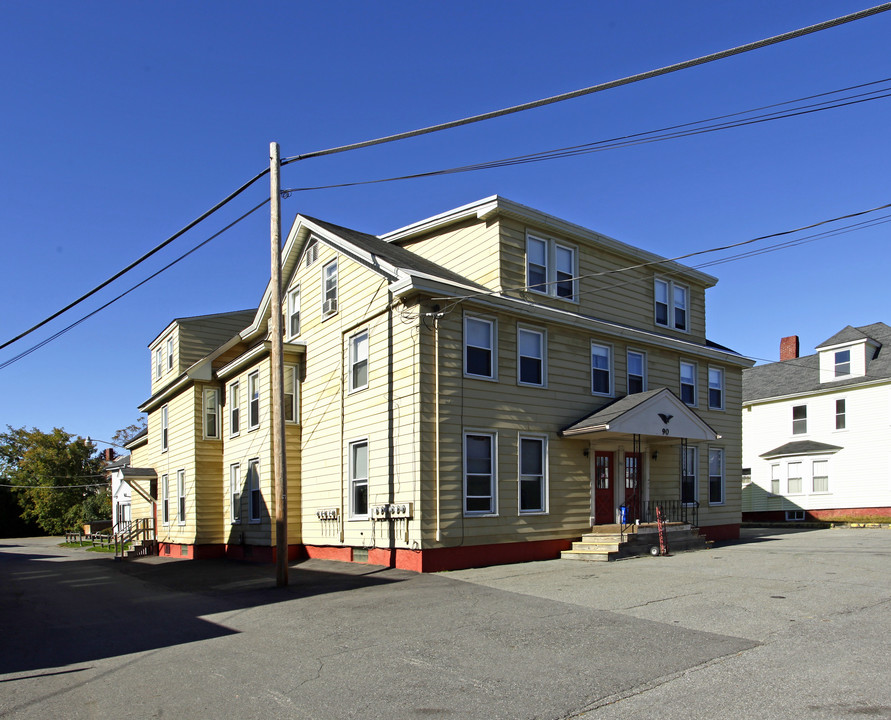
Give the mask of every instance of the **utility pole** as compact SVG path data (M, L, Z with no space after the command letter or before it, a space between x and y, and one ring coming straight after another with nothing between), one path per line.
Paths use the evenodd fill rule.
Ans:
M280 159L278 143L272 141L270 145L271 273L270 327L271 341L272 445L275 492L276 562L276 586L281 587L288 586L288 532L285 445L283 349L281 279L281 212L280 189Z

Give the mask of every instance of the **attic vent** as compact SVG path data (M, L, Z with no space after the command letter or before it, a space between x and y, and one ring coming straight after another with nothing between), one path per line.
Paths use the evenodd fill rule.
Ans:
M307 247L305 255L306 259L305 265L308 267L313 264L316 260L318 256L318 242L313 239Z

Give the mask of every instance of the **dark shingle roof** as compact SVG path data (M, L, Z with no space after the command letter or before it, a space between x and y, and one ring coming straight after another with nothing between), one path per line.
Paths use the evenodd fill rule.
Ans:
M806 393L838 387L845 387L882 379L891 379L891 328L882 322L856 328L848 326L818 347L860 340L867 338L873 340L880 348L873 358L868 358L866 375L825 383L819 382L819 355L815 354L779 362L756 366L743 371L743 401L747 402L774 397Z
M842 447L814 441L793 441L765 453L761 454L761 458L766 458L797 455L812 454L821 454L840 451Z
M446 282L459 284L485 290L487 289L459 274L447 269L400 246L386 242L375 236L350 229L309 216L303 216L314 223L343 238L366 252L380 257L393 265L410 273L414 271L438 278Z

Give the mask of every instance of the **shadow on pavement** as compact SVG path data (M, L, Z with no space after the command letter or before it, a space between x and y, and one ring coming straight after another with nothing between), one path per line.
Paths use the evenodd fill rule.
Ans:
M5 552L0 548L0 635L4 651L0 655L0 675L60 667L230 635L237 632L202 618L207 615L400 581L404 576L369 566L359 566L342 573L322 570L307 563L305 568L291 566L289 587L275 588L274 567L223 561L116 562L110 557L95 558L45 553Z

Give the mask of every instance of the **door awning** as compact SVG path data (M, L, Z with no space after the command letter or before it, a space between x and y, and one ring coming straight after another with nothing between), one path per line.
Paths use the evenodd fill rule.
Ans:
M562 430L560 434L565 437L616 435L636 435L663 438L684 438L690 440L714 440L720 437L707 423L688 407L667 387L629 395L611 402Z

